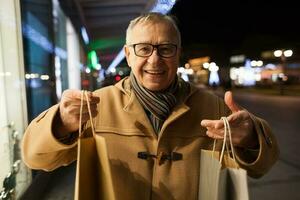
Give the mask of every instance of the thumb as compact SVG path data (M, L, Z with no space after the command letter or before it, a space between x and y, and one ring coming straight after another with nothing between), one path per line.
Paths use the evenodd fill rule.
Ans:
M227 91L224 96L224 99L225 103L233 113L237 112L242 109L241 108L238 104L236 104L233 98L232 92L231 91Z

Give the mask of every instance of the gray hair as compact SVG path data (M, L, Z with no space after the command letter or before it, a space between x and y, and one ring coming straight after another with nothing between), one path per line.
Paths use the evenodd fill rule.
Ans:
M169 24L175 29L177 35L178 43L179 48L181 45L181 35L177 25L176 24L175 20L170 15L166 15L159 13L155 12L151 12L149 13L143 14L136 18L130 21L129 25L126 32L126 44L129 44L130 40L130 36L132 31L136 25L141 24L147 22L165 22Z

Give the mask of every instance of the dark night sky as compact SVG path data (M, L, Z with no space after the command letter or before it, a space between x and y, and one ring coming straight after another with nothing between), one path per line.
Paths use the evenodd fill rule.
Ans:
M298 6L292 4L288 1L283 1L277 4L274 0L272 3L261 3L261 1L243 1L243 3L239 3L231 1L221 1L213 0L209 1L193 0L178 0L170 13L177 17L179 26L182 36L183 49L187 57L211 55L211 56L221 60L228 60L228 57L233 54L246 53L254 56L262 50L272 50L278 48L300 48L300 16Z

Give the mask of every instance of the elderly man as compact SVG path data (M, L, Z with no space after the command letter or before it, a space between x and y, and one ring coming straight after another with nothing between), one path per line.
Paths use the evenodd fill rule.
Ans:
M211 93L201 90L177 77L181 44L179 31L171 17L155 13L149 13L132 20L127 30L126 44L124 48L128 64L132 70L131 76L125 78L113 86L106 87L89 94L89 100L95 123L95 133L104 137L107 144L107 150L111 168L113 184L117 199L197 199L199 176L199 159L201 149L211 149L214 139L222 139L224 132L223 122L219 119L226 115L231 127L234 147L238 155L239 165L247 170L252 177L259 177L266 173L276 161L279 152L276 141L265 121L249 113L235 103L230 92L225 93L224 101ZM76 160L80 102L80 91L72 90L66 90L62 96L61 102L41 114L33 120L27 129L23 141L23 157L26 164L33 169L53 170L63 165L67 165ZM84 125L88 120L87 104L84 101L83 120ZM220 148L221 141L217 146Z

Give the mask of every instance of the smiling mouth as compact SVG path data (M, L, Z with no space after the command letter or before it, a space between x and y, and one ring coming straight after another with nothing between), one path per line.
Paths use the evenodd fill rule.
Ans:
M144 70L145 73L152 75L162 75L166 72L163 70Z

